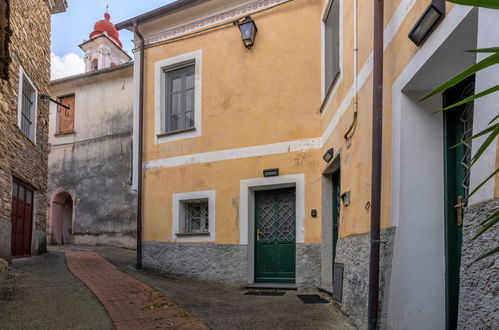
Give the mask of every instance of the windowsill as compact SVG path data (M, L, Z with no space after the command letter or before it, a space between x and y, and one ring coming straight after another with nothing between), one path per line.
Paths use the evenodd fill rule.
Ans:
M159 138L167 136L174 135L180 133L191 131L197 130L196 129L196 127L190 127L192 128L188 128L174 131L170 132L161 133L156 135Z
M177 233L174 235L183 237L188 236L209 236L210 234L210 232L200 232L194 233L195 232L191 233Z
M75 133L74 129L73 131L63 132L59 132L54 134L54 136L61 136L70 135Z

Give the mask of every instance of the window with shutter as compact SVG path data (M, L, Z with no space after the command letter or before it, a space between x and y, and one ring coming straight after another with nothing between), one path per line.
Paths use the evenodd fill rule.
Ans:
M165 133L169 133L194 128L195 124L194 120L195 116L195 63L181 68L165 71L166 79L166 90L165 123L164 122Z
M325 27L325 90L327 94L331 89L340 71L339 50L340 52L340 39L339 8L340 10L339 4L340 0L333 0L328 12L324 21Z
M57 116L58 120L57 124L57 134L65 134L74 133L74 127L75 105L75 95L67 95L69 96L60 97L59 99L61 103L70 108L71 109L67 109L63 107L59 106Z
M18 111L18 126L23 133L34 143L36 143L36 125L37 103L37 91L35 86L26 74L22 68L20 68L19 79L18 102L17 113Z

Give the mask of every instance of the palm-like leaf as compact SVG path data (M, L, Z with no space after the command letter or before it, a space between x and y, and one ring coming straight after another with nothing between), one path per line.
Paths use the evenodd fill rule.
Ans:
M474 155L470 161L470 167L474 164L490 145L498 135L499 133L499 125L495 127L495 128L485 140L479 148L475 155Z
M480 7L484 8L499 9L499 1L495 0L447 0L450 2L457 4L463 5Z
M475 260L472 262L476 262L487 257L495 254L499 252L499 246L495 248L486 253Z
M497 91L499 90L499 85L497 85L490 88L479 93L473 95L462 100L461 101L446 107L441 110L434 112L436 113L448 110L456 107L469 102Z
M422 101L430 97L443 92L448 89L454 86L466 78L486 68L499 63L499 53L494 53L486 58L460 73L438 87L425 96L421 101Z

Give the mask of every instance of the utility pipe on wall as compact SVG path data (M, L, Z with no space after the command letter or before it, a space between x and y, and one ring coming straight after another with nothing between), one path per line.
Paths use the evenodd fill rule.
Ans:
M379 281L380 238L381 192L382 160L382 123L383 101L383 34L384 0L374 0L374 17L373 62L373 114L372 159L372 174L371 197L371 239L370 256L369 279L368 314L368 330L376 330L378 325Z
M133 25L135 34L139 39L139 58L140 62L139 67L139 101L138 99L139 113L138 138L138 171L137 197L138 195L137 204L137 242L136 249L137 247L136 266L137 270L142 268L142 192L143 170L143 118L144 80L144 63L145 59L144 57L145 49L144 39L138 28L138 23L136 20Z

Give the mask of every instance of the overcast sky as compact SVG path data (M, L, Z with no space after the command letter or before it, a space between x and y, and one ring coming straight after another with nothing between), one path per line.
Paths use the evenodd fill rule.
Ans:
M84 72L83 53L78 46L82 43L84 39L88 39L95 23L103 18L107 5L109 5L109 12L111 16L111 22L115 24L166 4L173 2L175 0L68 0L68 8L66 12L58 14L52 16L52 79L56 79ZM132 42L133 34L127 31L120 31L120 39L124 46L124 48L131 56Z

